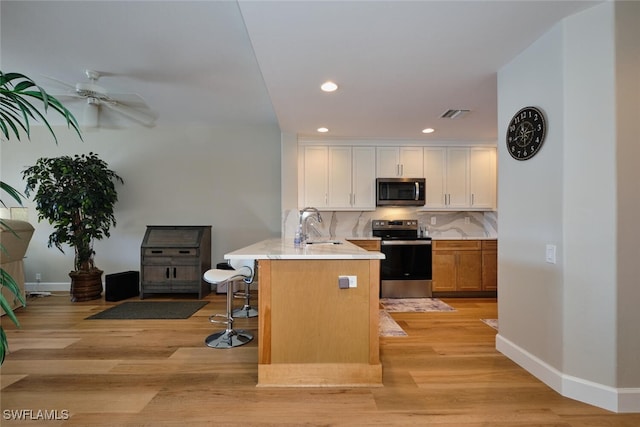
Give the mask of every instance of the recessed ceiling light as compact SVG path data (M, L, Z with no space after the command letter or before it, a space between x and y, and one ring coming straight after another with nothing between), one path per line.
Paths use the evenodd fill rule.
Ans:
M332 92L336 90L337 90L338 87L337 84L331 81L327 81L321 85L321 90L325 92Z
M422 130L422 133L428 134L431 133L432 133L436 130L432 128L426 128Z
M321 133L325 133L329 131L329 129L325 127L321 127L316 130Z

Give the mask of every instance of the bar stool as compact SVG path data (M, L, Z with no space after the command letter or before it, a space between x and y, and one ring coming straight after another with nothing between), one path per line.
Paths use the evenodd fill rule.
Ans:
M233 320L232 303L234 295L233 286L233 282L239 280L243 280L247 283L253 282L253 269L247 266L243 266L235 270L211 269L204 273L203 278L206 282L217 285L226 283L227 288L226 305L226 314L214 314L209 317L209 321L213 323L226 324L226 329L208 336L205 340L206 345L213 348L230 348L240 346L249 342L253 339L253 335L245 330L233 330ZM225 320L216 320L215 317L221 317Z
M250 305L250 299L251 298L250 291L250 286L253 281L255 277L255 273L257 270L257 263L254 264L254 274L250 280L244 280L245 284L245 290L242 292L234 292L234 298L244 298L244 303L241 308L237 308L233 310L233 317L238 318L250 318L258 316L258 311L256 307Z

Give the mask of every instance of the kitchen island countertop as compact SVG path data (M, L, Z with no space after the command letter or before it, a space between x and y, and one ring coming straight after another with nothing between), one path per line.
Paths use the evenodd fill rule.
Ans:
M224 256L225 260L242 259L250 259L261 260L265 259L278 260L291 260L334 259L350 260L383 259L385 258L384 254L365 250L343 239L331 239L331 241L339 242L339 244L325 243L305 244L298 248L294 246L292 239L274 238L261 241L226 254Z

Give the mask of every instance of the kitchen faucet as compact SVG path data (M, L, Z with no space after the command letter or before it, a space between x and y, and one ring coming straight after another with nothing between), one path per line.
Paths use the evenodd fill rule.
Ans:
M312 216L306 214L316 213L316 218L318 223L322 223L322 218L317 208L313 207L305 207L299 211L299 229L301 233L301 242L305 242L309 237L308 232L308 220Z

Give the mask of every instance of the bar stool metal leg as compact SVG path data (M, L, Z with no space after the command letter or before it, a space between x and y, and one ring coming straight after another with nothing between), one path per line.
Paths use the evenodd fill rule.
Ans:
M245 291L243 292L234 293L234 297L244 298L244 304L241 308L233 309L233 316L237 318L250 318L258 316L258 309L250 305L250 286L251 282L244 279L245 285Z

